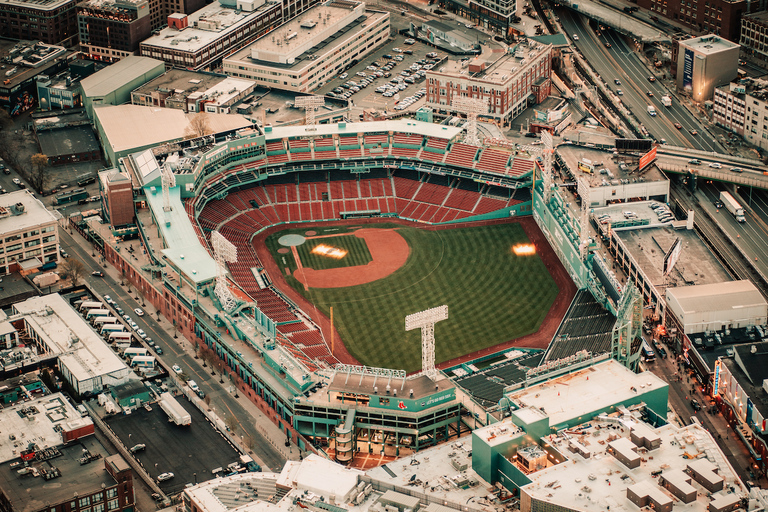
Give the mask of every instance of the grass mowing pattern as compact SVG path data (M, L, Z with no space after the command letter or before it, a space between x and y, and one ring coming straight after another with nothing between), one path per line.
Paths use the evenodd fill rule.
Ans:
M353 235L343 235L330 238L324 238L309 240L297 247L298 256L304 267L319 270L366 265L373 260L364 240ZM311 250L321 244L339 249L346 250L347 254L343 258L339 259L312 253Z
M406 315L444 304L449 305L449 319L435 324L436 364L448 360L535 332L542 322L558 293L556 284L538 256L515 256L510 249L514 244L530 242L519 224L509 224L431 231L401 226L397 229L411 247L411 254L405 265L391 276L372 283L345 288L304 290L302 285L291 276L286 277L289 283L328 316L332 305L336 327L349 351L363 365L401 369L411 372L421 369L421 331L404 332L404 319ZM288 232L273 233L266 243L279 263L285 256L289 267L296 268L291 256L276 254L276 239Z

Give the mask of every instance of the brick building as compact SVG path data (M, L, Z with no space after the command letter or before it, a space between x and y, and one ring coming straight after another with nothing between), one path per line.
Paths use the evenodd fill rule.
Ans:
M137 54L140 42L151 35L149 0L87 0L77 5L77 15L80 44L83 53L92 59L113 62L129 55Z
M99 180L102 199L104 219L114 228L119 228L134 224L133 184L129 176L116 170L115 169L103 171L99 174Z
M549 96L551 88L551 70L552 46L530 41L527 45L518 45L514 54L506 54L491 64L481 61L477 58L471 61L453 61L427 72L427 106L439 110L449 112L452 99L455 95L484 99L489 102L489 114L481 114L481 118L491 119L502 125L506 125L530 105L539 103Z
M692 31L712 33L734 42L739 41L741 16L748 12L748 4L743 0L670 0L638 0L637 5L651 11L652 15L666 18L690 27ZM766 5L762 2L753 2L751 11L764 10Z
M4 38L36 41L40 41L47 44L60 44L66 47L77 42L76 7L76 0L0 0L0 33Z

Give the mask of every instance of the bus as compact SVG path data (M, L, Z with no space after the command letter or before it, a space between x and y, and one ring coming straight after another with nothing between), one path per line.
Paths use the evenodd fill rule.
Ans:
M643 358L645 362L651 362L655 361L655 353L652 348L648 345L647 341L643 340L642 345L642 350Z

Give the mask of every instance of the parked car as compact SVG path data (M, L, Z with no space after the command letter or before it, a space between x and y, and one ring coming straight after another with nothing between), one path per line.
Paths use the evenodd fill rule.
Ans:
M182 369L177 365L175 363L172 367L172 370L177 374L178 374L182 373Z
M172 472L168 472L158 475L157 480L159 482L166 481L171 479L175 476Z
M140 451L142 451L146 449L146 445L141 443L139 444L137 444L131 447L130 450L132 453L136 453Z

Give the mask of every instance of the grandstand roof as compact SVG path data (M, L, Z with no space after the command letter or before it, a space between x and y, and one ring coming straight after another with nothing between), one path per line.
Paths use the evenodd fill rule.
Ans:
M392 132L409 133L451 140L462 132L462 128L411 120L391 120L373 122L328 124L316 125L312 130L304 125L272 127L265 130L266 141L281 139L316 136L345 135L354 135L362 133L373 133Z
M163 211L163 199L162 190L156 187L153 193L152 187L145 187L146 197L167 248L161 251L172 264L185 274L186 278L197 285L216 278L216 266L213 259L201 244L188 218L183 204L180 197L180 187L176 186L169 190L171 210L167 212Z

